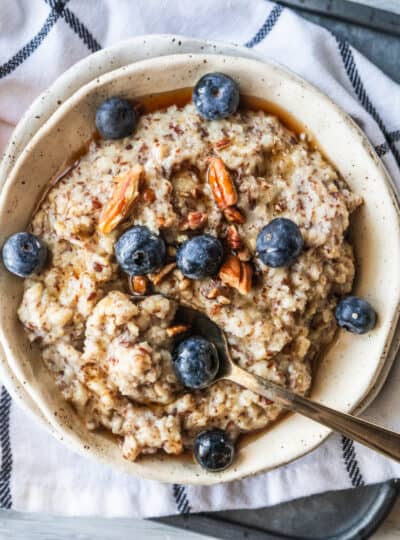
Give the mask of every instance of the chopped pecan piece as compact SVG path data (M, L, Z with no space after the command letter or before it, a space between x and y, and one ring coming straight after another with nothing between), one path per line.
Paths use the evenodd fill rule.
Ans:
M139 276L132 276L130 279L130 287L133 294L141 295L145 295L148 289L149 284L146 276L137 275Z
M207 216L204 212L196 211L192 211L188 215L184 217L180 224L180 230L184 231L189 229L192 230L196 230L204 226L207 221Z
M236 287L240 280L241 274L241 267L240 260L236 256L230 255L225 261L221 267L219 272L219 276L222 282L232 287L236 288Z
M238 250L243 246L243 243L238 233L237 229L235 225L230 225L227 230L227 234L226 239L228 246L232 249L237 251Z
M231 144L231 140L227 137L224 137L216 142L215 145L217 149L221 149L225 148Z
M102 208L102 204L101 203L96 196L92 200L92 207L97 210Z
M179 325L175 325L170 327L166 329L167 335L170 337L174 337L187 331L190 329L190 325L180 324Z
M148 204L150 204L155 201L156 198L154 190L151 188L146 188L143 193L143 200Z
M242 294L247 294L250 292L252 285L253 269L249 263L241 262L237 256L231 255L226 260L220 269L219 276L222 282L229 286L238 290Z
M230 206L236 205L237 199L237 193L230 174L221 158L211 158L208 170L208 181L210 185L216 202L219 208L223 210Z
M225 209L224 210L224 216L227 221L231 223L235 223L242 224L245 222L245 218L243 215L237 208L233 207L229 207Z
M149 277L153 284L156 285L160 284L161 282L164 278L166 276L176 267L176 263L172 262L163 267L158 273L150 274Z
M286 207L286 205L285 201L278 201L274 206L274 208L277 212L281 212L285 211Z
M133 203L139 195L139 182L144 170L141 165L135 165L125 174L118 178L111 198L101 214L98 226L100 233L107 234L114 230L122 220L126 218L130 211Z

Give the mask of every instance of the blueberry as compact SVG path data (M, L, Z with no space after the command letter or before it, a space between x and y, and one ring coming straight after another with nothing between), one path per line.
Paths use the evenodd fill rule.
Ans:
M235 452L234 444L226 432L220 429L213 429L201 433L197 436L194 445L194 455L199 464L205 469L212 472L216 472L221 471L230 466L233 461Z
M127 274L134 275L142 275L154 272L160 268L164 263L166 251L165 244L162 238L153 233L145 226L134 226L121 235L115 245L115 254L118 263Z
M48 251L46 246L41 239L30 233L26 232L19 232L9 237L3 246L2 253L3 262L6 268L12 273L21 277L27 277L35 273L39 273L43 268L47 260Z
M338 304L336 308L335 314L337 322L340 326L353 333L360 334L365 333L374 328L376 321L376 313L372 306L365 300L361 298L353 296L349 296L341 300Z
M238 84L230 77L221 73L210 73L201 77L194 88L192 98L198 112L205 120L215 120L225 118L235 113L238 107L240 98Z
M186 277L193 279L199 279L216 275L222 262L223 256L223 247L220 241L215 237L208 234L193 237L182 244L177 253L177 266Z
M268 225L264 226L257 236L256 247L258 256L265 265L272 267L283 267L291 265L299 255L303 247L304 242L299 227L292 221L285 218L276 218L269 222Z
M98 130L104 139L119 139L131 135L137 122L137 113L133 108L129 101L116 97L112 97L112 98L105 100L98 108L96 112L96 125Z
M219 369L219 361L217 349L213 343L199 336L193 336L179 343L173 354L174 367L177 375L184 386L194 389L199 389L207 387L215 378Z

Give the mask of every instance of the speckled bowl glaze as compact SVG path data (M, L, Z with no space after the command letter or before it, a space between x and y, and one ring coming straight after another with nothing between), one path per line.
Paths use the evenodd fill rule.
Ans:
M166 91L192 86L202 74L211 71L223 71L239 82L241 93L263 98L275 103L296 118L317 140L322 150L355 192L363 196L365 203L354 219L353 234L359 268L355 292L367 298L377 309L380 321L374 331L362 337L342 332L320 362L312 393L312 398L342 411L352 411L375 395L393 359L393 338L399 315L400 289L398 274L400 267L400 234L399 211L390 180L369 143L354 123L324 95L294 75L277 66L239 57L196 54L180 54L138 62L106 74L81 87L54 112L28 143L8 176L0 197L0 219L1 241L8 235L25 228L38 201L50 178L57 173L67 157L79 150L93 133L95 108L106 96L117 95L132 97ZM234 465L228 470L215 474L207 473L192 461L160 455L143 458L136 463L125 462L116 443L103 434L88 432L62 397L40 359L40 351L30 346L16 315L22 292L22 282L2 269L0 273L0 293L3 299L0 309L0 340L6 356L8 368L25 389L35 407L68 445L80 452L98 459L126 472L167 482L209 484L236 479L284 464L310 451L329 435L330 430L296 414L287 416L267 431L246 441L241 447Z

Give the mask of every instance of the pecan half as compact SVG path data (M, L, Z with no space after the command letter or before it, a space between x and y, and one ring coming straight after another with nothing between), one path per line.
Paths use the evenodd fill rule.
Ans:
M241 262L237 256L231 255L225 261L219 271L219 276L222 282L229 286L238 290L242 294L247 294L250 292L252 285L253 269L249 263Z
M139 182L144 170L141 165L134 165L127 173L117 179L111 199L105 207L100 217L98 228L101 233L107 234L114 230L122 220L126 218L130 211L133 203L139 195Z
M242 224L245 222L245 218L243 215L237 208L233 207L229 207L225 209L224 210L224 216L227 221L231 223L235 223Z
M164 278L166 276L176 267L176 263L172 262L163 267L158 273L154 273L149 275L149 277L153 284L156 285L160 284L161 282Z
M237 229L235 225L230 225L227 230L227 233L226 240L229 247L234 250L240 250L243 245L243 243L238 233Z
M216 158L211 158L208 170L208 181L210 185L216 202L219 208L223 210L228 207L236 204L237 200L237 193L230 174L225 165L222 159L214 157Z
M251 265L249 263L241 262L241 268L242 272L239 283L238 290L241 294L248 294L250 291L252 287L253 273L253 269Z
M170 337L174 337L187 331L190 329L190 325L181 324L179 325L175 325L170 327L166 329L167 335Z
M130 279L130 287L133 294L142 295L146 294L149 285L148 280L146 276L136 275L138 276L132 276Z

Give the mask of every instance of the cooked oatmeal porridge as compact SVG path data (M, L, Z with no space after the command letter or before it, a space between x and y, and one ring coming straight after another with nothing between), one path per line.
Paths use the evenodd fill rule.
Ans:
M351 212L361 203L327 161L304 140L287 129L276 117L263 111L241 110L226 119L208 122L200 117L192 104L171 107L142 115L133 135L117 140L96 140L70 171L50 189L31 223L32 232L46 243L52 255L50 264L40 274L26 279L23 299L18 313L30 339L41 348L43 361L52 373L61 392L90 430L105 428L121 439L124 457L130 460L160 450L176 455L193 446L194 437L207 428L222 428L235 440L240 433L263 429L280 415L281 407L232 383L222 380L205 389L188 392L179 382L173 366L172 353L177 334L183 330L174 319L179 300L190 304L206 314L225 331L233 358L240 366L303 395L311 388L312 365L321 349L332 340L336 329L334 311L338 298L351 291L354 275L354 253L345 238ZM164 238L167 256L161 270L146 276L127 277L116 262L114 248L119 236L134 225L143 225ZM292 266L275 268L264 265L256 255L257 233L275 217L289 218L299 226L305 247ZM224 260L216 277L197 279L185 278L176 265L176 249L187 239L206 232L223 241ZM132 290L148 297L132 302Z

